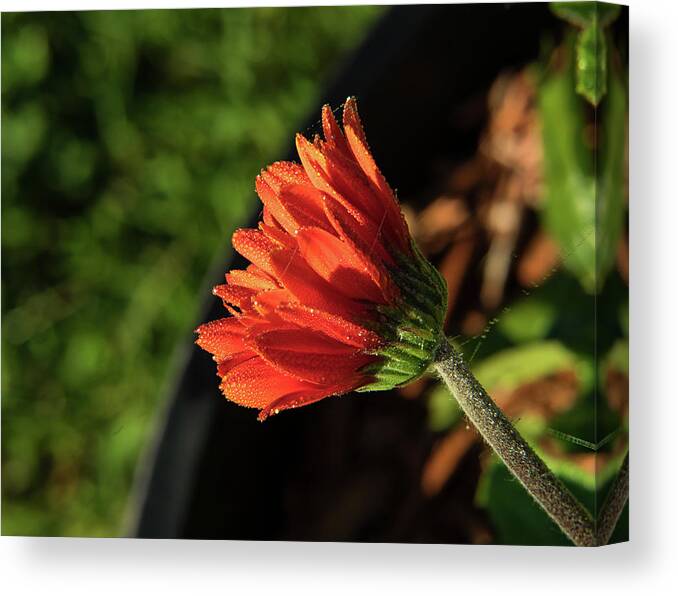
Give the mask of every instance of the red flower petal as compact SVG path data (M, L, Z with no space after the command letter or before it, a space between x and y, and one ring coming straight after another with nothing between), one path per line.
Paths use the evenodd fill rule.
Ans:
M248 348L243 351L232 355L220 360L217 365L217 374L222 378L229 373L232 369L249 360L260 357L252 350Z
M262 177L257 177L256 184L256 190L265 206L280 225L289 234L294 234L299 228L307 226L318 226L329 230L330 226L326 219L322 205L323 194L311 185L289 184L283 185L275 191Z
M344 105L343 121L346 138L356 162L382 198L381 203L387 210L389 222L401 249L409 251L409 233L403 216L394 194L378 167L370 151L358 112L355 98L349 98Z
M281 188L279 198L280 202L297 223L297 227L316 226L329 230L330 228L323 210L323 197L322 193L312 186L308 185L290 184Z
M293 238L281 228L272 226L268 224L260 222L259 227L262 233L270 240L276 244L276 248L284 248L293 249L296 245Z
M336 291L350 298L370 301L378 303L385 301L384 293L377 283L379 276L374 265L363 255L358 253L348 244L319 228L304 228L296 235L301 255L314 271L334 287Z
M334 204L329 200L324 204L327 215L341 239L367 266L366 271L379 288L386 302L392 302L399 296L399 291L396 285L392 280L388 267L393 265L394 261L380 240L381 230L375 230L366 244L364 234L356 231L356 221L345 213L340 205Z
M316 389L307 389L293 393L288 394L272 402L259 413L258 420L262 421L272 414L277 414L282 410L300 407L319 401L330 396L346 393L360 386L364 379L361 379Z
M397 206L393 191L379 169L370 151L364 131L357 109L355 98L349 98L344 105L343 121L345 134L351 151L357 163L370 181L383 197L387 197Z
M384 217L384 207L364 179L360 178L364 175L357 168L351 169L350 163L340 157L335 150L333 159L328 159L324 152L312 144L300 134L296 138L297 149L302 163L314 186L339 200L347 200L358 209L377 223ZM326 153L330 152L332 148L326 148Z
M292 184L311 185L311 181L301 165L292 162L280 161L272 164L267 169L262 171L261 175L264 179L275 191L279 191L282 186Z
M297 251L281 250L273 251L271 255L272 266L278 280L290 293L297 301L310 307L334 313L350 319L361 314L361 306L337 293L336 289L319 276L313 270L303 259Z
M384 245L386 241L384 237L383 226L377 226L368 220L356 218L332 197L325 194L323 204L326 216L336 234L343 240L361 248L366 255L370 257L374 255L387 265L393 265L393 259Z
M248 338L248 343L270 364L283 372L305 381L326 385L336 384L362 376L356 371L374 360L374 357L360 353L356 349L334 340L319 332L306 329L279 329Z
M196 333L200 334L195 343L220 360L247 349L243 339L248 329L235 317L224 318L204 324L197 328Z
M232 270L226 275L226 279L229 284L237 285L254 290L268 290L277 289L278 287L274 280L264 272L259 269L255 266L251 266L246 270Z
M270 315L274 314L279 306L283 304L287 304L294 300L288 289L276 289L259 293L252 301L252 303L257 312L263 316L270 318Z
M214 287L212 293L222 299L225 305L231 305L243 310L250 308L252 298L256 293L254 290L247 288L235 285L222 284Z
M349 97L344 104L342 119L345 134L348 137L349 129L355 137L360 141L363 146L368 147L368 143L357 108L357 102L355 97Z
M322 122L323 132L327 143L332 146L335 147L346 156L350 155L350 149L329 105L325 104L322 109Z
M296 378L282 373L259 357L255 357L245 361L232 368L224 377L221 384L221 390L228 399L244 406L261 409L265 408L275 400L285 395L293 394L306 390L319 389L314 385L301 381Z
M350 322L339 316L298 304L282 303L276 309L276 313L285 321L313 330L317 330L338 341L363 350L375 350L382 342L377 334L365 328Z
M276 244L269 238L260 231L251 229L239 229L234 232L232 239L232 243L235 249L243 256L269 274L273 274L273 270L271 266L270 257L271 252L277 248Z
M273 228L279 229L279 225L275 219L272 215L269 209L264 205L262 212L262 222L268 226L275 227Z
M261 176L257 176L255 183L256 191L265 207L285 231L289 233L293 233L300 227L297 221L291 215L287 209L281 204L278 192L274 191L269 184L268 185Z

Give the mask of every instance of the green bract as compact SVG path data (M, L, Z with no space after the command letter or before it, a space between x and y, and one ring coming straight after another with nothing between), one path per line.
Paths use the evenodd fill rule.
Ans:
M443 326L446 314L448 293L446 282L432 264L426 259L413 240L412 245L412 256L399 258L396 265L390 272L393 280L400 289L400 296L395 305L378 307L380 318L377 333L386 340L386 345L375 352L382 359L363 370L376 378L373 382L359 389L360 392L389 389L409 383L424 374L430 365L441 342L445 340Z

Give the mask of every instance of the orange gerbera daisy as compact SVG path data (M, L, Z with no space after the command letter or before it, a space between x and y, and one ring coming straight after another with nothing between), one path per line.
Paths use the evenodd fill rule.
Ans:
M244 270L233 270L226 274L226 284L213 288L232 316L199 326L197 344L213 355L224 395L238 404L259 409L260 417L351 391L385 389L408 382L425 371L441 341L447 296L446 285L438 273L421 255L410 236L396 198L370 153L353 97L344 104L343 132L328 105L322 109L323 140L317 136L312 143L299 134L295 140L301 163L276 162L256 178L256 190L265 208L258 229L240 229L233 234L232 246L252 263Z

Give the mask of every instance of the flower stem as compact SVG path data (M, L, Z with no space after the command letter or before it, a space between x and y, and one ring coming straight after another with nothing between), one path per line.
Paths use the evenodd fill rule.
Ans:
M589 513L551 471L517 431L473 375L460 355L448 341L444 340L438 350L434 363L437 372L446 383L466 415L516 478L576 546L595 546L597 542L594 521Z
M627 452L626 457L610 490L598 517L596 531L598 545L604 545L608 544L610 538L628 499L629 491L629 457Z

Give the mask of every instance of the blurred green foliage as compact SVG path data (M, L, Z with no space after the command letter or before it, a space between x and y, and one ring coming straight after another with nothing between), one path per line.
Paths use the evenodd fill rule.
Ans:
M520 344L509 349L497 352L473 367L473 372L480 383L485 387L510 391L532 381L563 371L577 369L585 371L578 374L580 386L585 388L590 379L585 363L579 364L574 354L557 341L545 341Z
M601 290L613 265L625 217L624 192L624 175L626 148L626 92L619 73L615 71L611 74L610 89L605 102L597 109L593 124L587 116L586 106L577 95L573 82L576 61L573 40L563 45L565 66L548 73L543 79L539 93L539 105L543 135L546 197L543 213L545 225L559 244L566 267L576 275L587 292L595 293Z
M201 281L213 258L224 260L231 231L255 208L253 182L260 168L279 156L341 58L355 46L382 8L360 7L3 14L2 21L2 392L3 534L110 536L122 532L125 506L139 452L149 437L176 343L190 336L202 298Z
M497 532L496 543L510 545L572 546L570 542L555 524L500 461L497 457L493 456L479 484L476 499L477 503L487 510ZM592 512L601 504L621 463L618 459L613 461L597 474L597 483L591 482L593 475L584 473L577 465L548 458L542 451L540 455L574 495ZM610 543L628 540L629 529L628 508L627 504L613 533ZM529 436L523 425L520 430L525 436Z
M625 229L627 197L627 75L624 58L609 36L601 51L603 29L619 15L619 9L594 2L552 3L553 12L569 22L563 43L530 70L539 81L537 93L544 161L544 196L538 212L539 223L558 245L560 263L536 285L526 289L500 311L479 336L456 339L479 382L491 393L502 392L504 396L559 373L573 372L576 379L575 399L566 409L549 415L526 409L512 422L548 465L591 512L596 516L628 448L628 333L628 283L614 265ZM494 454L484 462L475 502L487 512L495 531L494 541L501 544L570 545L567 538ZM465 420L450 392L440 383L428 394L429 424L433 431L453 433ZM610 541L628 540L628 503ZM599 37L591 48L589 33ZM537 395L547 402L550 394Z

